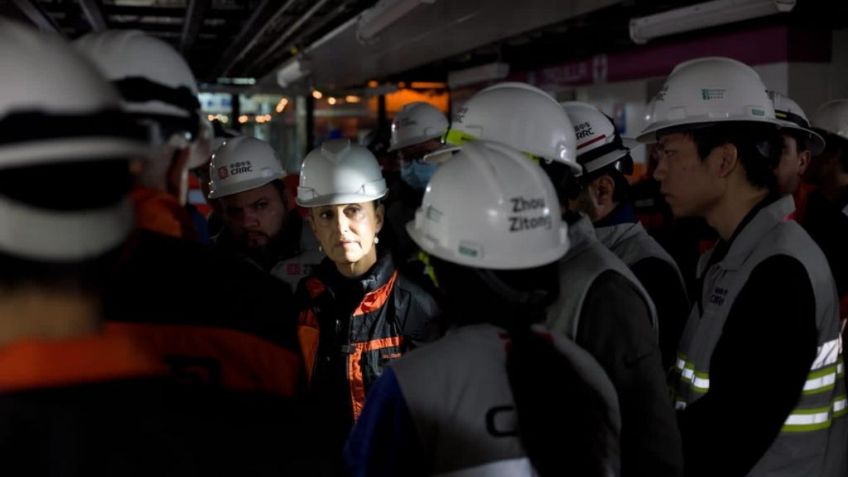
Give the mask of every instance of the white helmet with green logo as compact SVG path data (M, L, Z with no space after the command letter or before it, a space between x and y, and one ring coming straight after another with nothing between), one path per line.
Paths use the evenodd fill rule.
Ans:
M455 113L445 141L450 145L458 146L475 139L501 143L519 151L539 158L562 163L579 173L582 169L576 161L576 142L572 122L554 98L540 89L526 83L506 82L491 86L475 94Z
M647 125L637 139L641 142L654 142L659 131L682 126L737 121L777 124L773 105L759 76L750 66L730 58L718 57L706 57L691 60L677 65L648 106L646 118Z

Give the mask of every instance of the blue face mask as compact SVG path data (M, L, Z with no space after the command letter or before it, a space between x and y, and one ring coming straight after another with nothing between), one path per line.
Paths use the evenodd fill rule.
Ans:
M423 191L437 168L438 164L420 161L421 160L403 161L400 168L401 179L414 189L419 191Z

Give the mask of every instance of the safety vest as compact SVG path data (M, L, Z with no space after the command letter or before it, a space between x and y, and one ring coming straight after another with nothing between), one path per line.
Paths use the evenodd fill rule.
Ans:
M658 322L654 305L647 292L629 268L609 250L597 240L593 226L586 216L582 216L577 222L569 226L568 234L571 245L570 249L558 263L560 287L558 299L548 308L547 324L553 330L564 334L572 339L576 337L583 305L589 290L599 276L608 271L615 271L630 281L648 307L652 328L658 330Z
M629 267L647 258L656 258L670 265L676 273L681 283L685 282L674 259L647 232L641 224L642 223L624 223L616 225L595 228L596 235L599 241L608 248Z
M722 334L730 309L755 267L769 257L784 255L797 259L806 268L815 295L817 339L818 347L799 401L787 417L779 435L748 475L753 476L842 476L848 438L845 425L846 402L841 338L835 287L825 257L812 240L797 223L786 218L794 208L792 197L786 196L763 208L736 237L724 259L706 269L712 250L700 258L698 275L703 278L702 307L694 306L682 336L676 367L678 375L675 402L676 409L683 409L708 393L710 388L710 364L713 352ZM768 396L752 397L751 406L757 400Z
M409 354L391 364L410 414L418 432L419 441L432 466L431 471L435 476L466 477L505 475L520 477L537 475L522 446L517 431L517 416L506 369L508 333L487 323L461 327L438 341ZM556 348L572 362L584 381L596 389L605 402L615 433L619 433L620 423L617 395L606 374L592 356L571 341L560 337L550 337ZM610 475L617 475L618 462L609 462ZM534 327L534 331L549 336L542 327ZM562 451L567 457L568 448ZM617 443L617 435L611 440ZM616 451L606 455L617 455Z

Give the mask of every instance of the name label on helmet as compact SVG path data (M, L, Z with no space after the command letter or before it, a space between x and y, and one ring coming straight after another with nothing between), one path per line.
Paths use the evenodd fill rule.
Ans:
M594 133L591 125L588 121L583 123L579 124L574 127L577 141L593 135Z
M726 90L724 89L717 89L702 89L702 100L709 100L724 99Z
M517 197L509 199L513 205L513 212L521 212L529 210L539 209L545 207L545 202L543 198L532 198L528 199L524 197Z
M231 164L230 167L229 175L236 175L244 173L248 173L252 172L252 165L250 161L244 161L242 162L236 162Z
M545 210L541 215L529 217L527 216L512 216L508 217L510 224L510 232L518 232L526 230L530 230L543 227L550 229L552 222L549 212ZM535 198L515 197L510 199L513 206L512 212L517 213L524 213L546 208L545 201L543 198Z

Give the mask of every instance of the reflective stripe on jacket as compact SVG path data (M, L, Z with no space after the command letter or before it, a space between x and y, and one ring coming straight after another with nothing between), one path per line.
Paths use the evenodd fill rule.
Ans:
M710 365L714 350L721 337L732 306L754 269L766 259L779 255L793 257L806 269L814 292L817 336L817 354L811 366L799 400L788 416L778 436L748 475L753 476L844 475L833 470L843 467L848 436L845 429L846 398L836 291L824 255L797 223L786 218L794 206L791 197L784 197L762 208L734 239L725 257L705 270L713 251L703 256L699 265L699 276L703 277L701 307L694 306L682 338L676 367L677 375L675 407L682 410L708 393L710 389ZM752 363L767 365L767 357L752 357ZM740 396L740 403L751 402L749 397Z
M434 300L423 290L407 280L396 271L391 256L386 253L365 276L344 283L328 258L318 268L315 274L303 280L297 293L300 310L298 317L298 335L309 382L314 391L325 392L313 386L333 379L334 367L343 366L349 395L337 398L347 400L354 422L360 413L370 386L379 376L388 362L398 358L417 343L428 341L438 337L437 321L440 311ZM361 298L347 310L343 308L349 304L339 303L337 295L341 293L340 287L358 286Z

